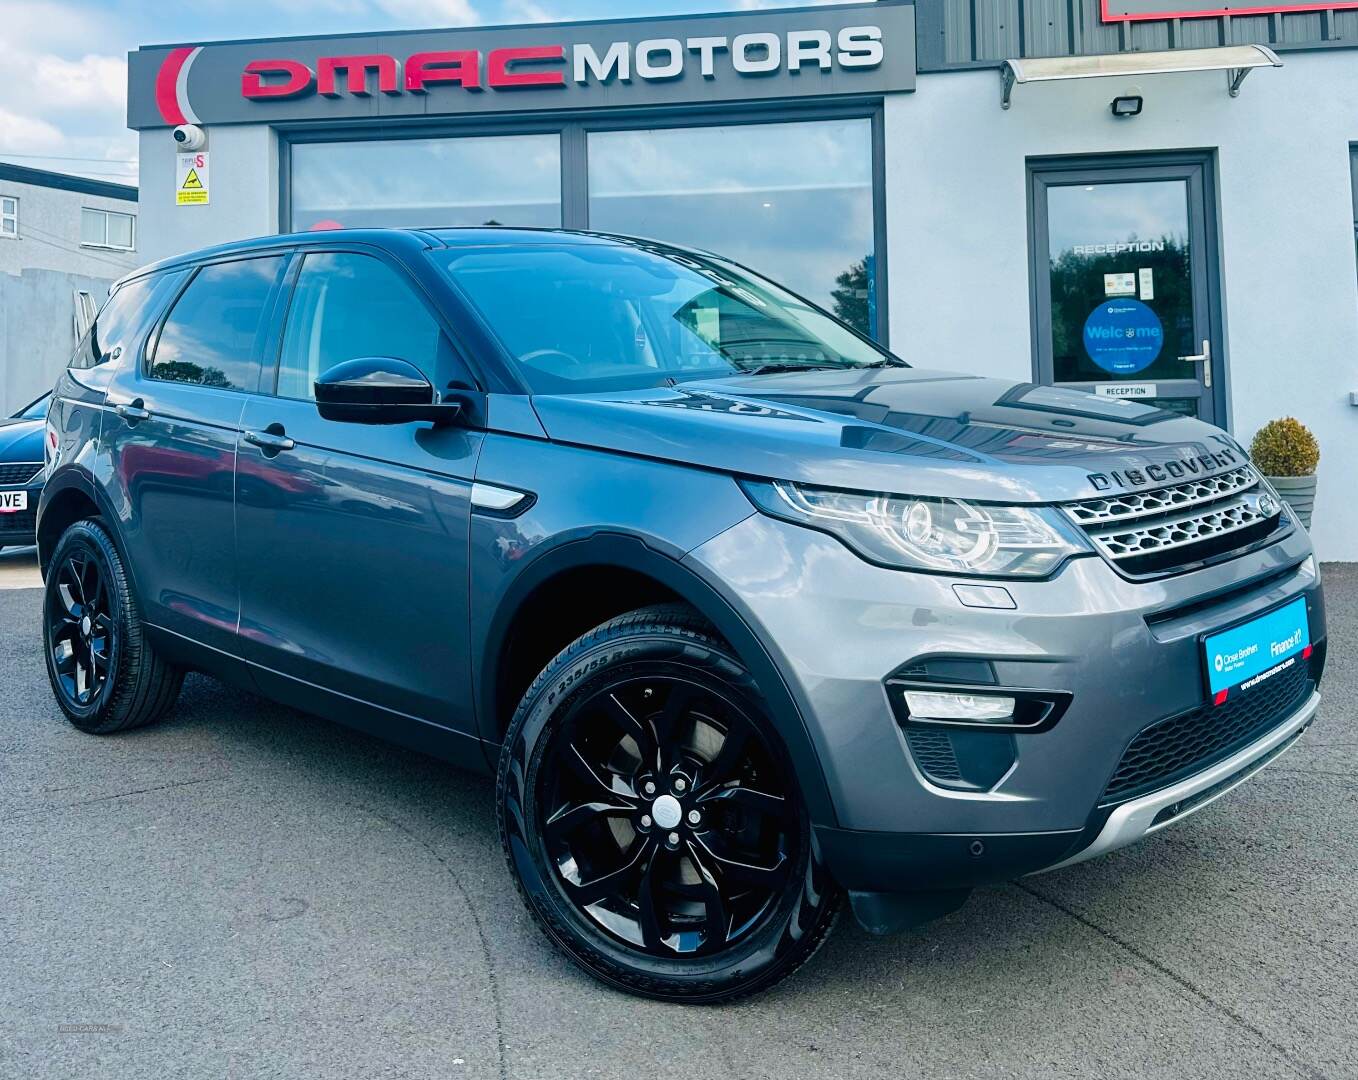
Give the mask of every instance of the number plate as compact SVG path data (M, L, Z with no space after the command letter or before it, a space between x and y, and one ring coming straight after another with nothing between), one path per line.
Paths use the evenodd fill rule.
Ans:
M28 506L28 492L24 490L17 491L0 491L0 513L12 513L26 510Z
M1234 627L1205 637L1204 648L1209 691L1218 705L1228 694L1249 690L1277 674L1289 669L1310 651L1311 642L1305 597L1300 597L1279 608Z

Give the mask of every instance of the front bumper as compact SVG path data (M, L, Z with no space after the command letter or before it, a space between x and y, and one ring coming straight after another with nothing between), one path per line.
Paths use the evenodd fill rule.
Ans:
M1267 734L1231 756L1175 784L1116 806L1091 842L1050 868L1055 869L1083 861L1129 845L1196 812L1240 785L1290 749L1314 720L1320 701L1320 694L1314 691L1303 705Z
M1280 703L1268 722L1171 775L1117 792L1110 785L1133 739L1155 723L1203 709L1205 696L1201 636L1304 595L1307 601L1318 676L1325 640L1323 593L1302 531L1225 563L1169 578L1128 581L1097 556L1074 559L1049 581L1004 582L1016 604L1015 610L965 608L951 588L964 579L883 569L864 562L830 537L756 515L689 554L689 563L719 589L761 637L800 708L834 808L835 820L815 820L817 842L839 882L852 890L891 891L958 888L1020 876L1119 846L1167 823L1166 811L1216 787L1274 748L1274 735L1306 726L1315 710L1306 687ZM965 791L942 784L892 711L885 680L894 673L936 659L987 662L1001 685L1068 692L1070 707L1050 730L980 737L1012 739L1012 765Z

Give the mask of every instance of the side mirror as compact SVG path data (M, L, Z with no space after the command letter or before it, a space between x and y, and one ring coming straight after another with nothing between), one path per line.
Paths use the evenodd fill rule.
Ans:
M319 414L326 419L341 422L372 424L394 424L422 421L444 424L455 422L462 408L459 402L439 403L433 384L416 366L402 359L390 357L363 357L341 363L329 369L314 381L314 392Z

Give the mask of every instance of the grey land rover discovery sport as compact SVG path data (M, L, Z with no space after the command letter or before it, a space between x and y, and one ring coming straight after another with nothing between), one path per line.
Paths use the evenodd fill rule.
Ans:
M1225 431L1141 403L911 367L794 294L722 258L639 240L553 231L479 229L275 235L147 266L118 283L52 396L38 524L48 671L59 706L80 730L107 735L162 718L190 669L498 776L498 815L508 866L528 907L550 939L593 975L638 994L708 1002L762 989L797 968L821 945L844 899L870 930L895 931L956 909L972 887L1075 862L1133 842L1207 805L1285 751L1313 720L1325 652L1324 599L1307 535Z

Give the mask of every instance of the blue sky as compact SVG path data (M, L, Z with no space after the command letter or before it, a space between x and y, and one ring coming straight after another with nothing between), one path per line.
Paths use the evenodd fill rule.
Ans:
M145 44L390 29L499 24L794 6L828 0L271 0L178 0L172 3L131 0L3 0L5 33L0 39L0 71L31 73L31 81L11 77L0 82L0 160L113 180L135 180L137 141L125 128L126 52Z

